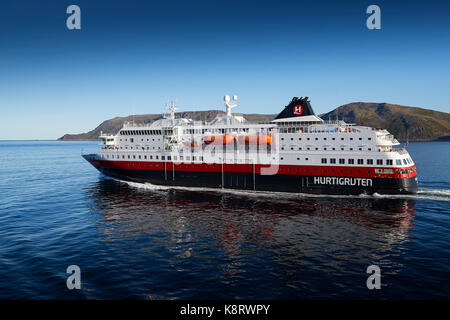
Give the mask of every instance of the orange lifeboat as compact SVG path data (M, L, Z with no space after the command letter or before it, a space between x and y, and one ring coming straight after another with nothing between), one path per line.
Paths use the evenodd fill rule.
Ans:
M184 145L190 147L198 147L202 146L195 141L193 140L189 142L183 142Z
M232 135L226 134L224 135L218 135L206 136L204 139L204 144L209 145L209 144L218 145L226 145L234 143L235 139L236 138Z
M264 134L251 134L249 135L242 135L238 137L238 140L240 144L251 145L268 145L272 143L272 138L270 135Z

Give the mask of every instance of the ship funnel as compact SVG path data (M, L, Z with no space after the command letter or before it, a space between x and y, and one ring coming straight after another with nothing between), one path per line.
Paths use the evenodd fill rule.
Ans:
M307 116L315 115L310 103L310 102L307 97L303 98L293 97L290 103L285 107L283 111L279 113L275 119L275 120L280 119Z

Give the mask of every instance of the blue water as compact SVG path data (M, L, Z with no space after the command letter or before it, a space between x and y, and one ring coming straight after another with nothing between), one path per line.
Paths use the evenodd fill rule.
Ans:
M206 190L170 189L117 181L103 177L81 157L80 153L96 152L97 144L88 142L0 141L0 299L203 299L226 298L268 299L364 299L449 298L450 230L450 174L448 167L450 156L450 143L410 143L408 149L418 167L420 192L414 196L382 197L315 197L266 193L226 192ZM66 286L66 267L77 264L81 270L81 290L68 290ZM370 265L380 266L382 289L368 291L366 268Z

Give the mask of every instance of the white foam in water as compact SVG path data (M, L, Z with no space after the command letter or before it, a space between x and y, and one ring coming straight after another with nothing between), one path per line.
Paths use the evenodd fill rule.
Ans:
M126 184L134 188L152 191L180 190L187 191L197 191L224 193L233 194L250 197L259 197L261 196L273 198L318 198L369 198L379 199L383 198L390 199L388 198L397 199L418 199L444 201L450 202L450 190L446 189L431 189L423 188L419 189L417 194L413 195L388 195L375 193L371 195L366 194L354 195L336 195L316 194L296 193L259 191L247 190L224 189L218 188L190 187L176 186L166 186L156 185L149 183L140 183L114 179L115 180Z
M128 185L135 188L149 190L154 190L152 191L161 190L169 190L171 187L156 185L149 183L143 183L133 182L122 180L117 180Z

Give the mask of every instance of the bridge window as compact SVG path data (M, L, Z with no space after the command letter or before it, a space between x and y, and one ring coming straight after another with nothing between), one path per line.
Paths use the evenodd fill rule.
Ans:
M401 160L397 159L396 161L396 165L401 165Z

